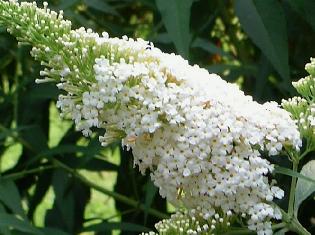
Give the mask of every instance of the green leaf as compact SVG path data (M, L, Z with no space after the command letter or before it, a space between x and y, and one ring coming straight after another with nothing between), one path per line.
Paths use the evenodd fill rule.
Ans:
M4 227L0 227L0 233L3 235L11 235L11 233L9 229L10 228ZM6 213L5 209L0 203L0 213Z
M3 213L0 213L0 227L9 227L14 228L14 229L19 231L26 232L36 235L39 234L39 235L43 235L43 233L39 230L31 225L29 222L19 219L12 215Z
M71 234L77 234L76 231L81 230L84 219L84 213L86 205L90 197L90 190L87 186L82 184L77 178L74 178L65 171L60 169L55 170L52 178L52 184L55 196L53 207L46 214L45 222L45 226L58 228L62 230Z
M275 69L281 76L284 80L284 82L289 82L290 72L288 62L288 44L286 22L284 12L278 0L255 0L251 1L245 0L235 0L235 10L243 29L253 41L267 57Z
M145 186L145 192L146 190L145 199L145 203L144 201L145 208L144 212L145 218L145 223L146 225L148 215L148 211L150 208L153 202L154 198L157 193L158 189L157 188L149 178Z
M190 27L190 16L191 14L190 9L194 0L174 0L170 1L160 0L156 0L156 4L158 9L161 14L163 22L170 37L176 48L178 53L188 60L189 56L189 48L191 40Z
M29 206L29 209L27 213L28 218L33 218L35 212L37 208L42 202L51 185L51 175L52 175L50 171L38 175L38 180L37 180L35 189L33 194L29 201L28 208Z
M257 70L255 87L255 98L260 100L265 92L263 91L267 88L268 89L267 85L268 81L268 77L271 73L272 71L272 67L266 56L262 54L260 58L259 65L258 63Z
M60 155L64 154L84 152L86 149L86 148L82 146L78 146L69 144L70 145L61 145L48 149L41 151L31 159L30 160L28 163L28 165L34 164L35 162L44 157L49 158L51 158L56 155Z
M66 233L58 229L52 228L42 228L41 231L46 235L69 235L69 233Z
M8 129L0 127L0 140L3 139L4 139L10 136L11 137L15 137L18 132L24 131L34 127L35 126L29 125L24 125L22 126L17 127L19 128L12 129Z
M50 149L41 152L32 159L32 162L36 161L43 157L50 158L57 156L59 156L59 159L65 164L72 168L79 169L87 169L93 171L108 170L115 171L119 168L114 164L109 162L102 158L94 158L98 153L99 148L95 149L91 144L88 147L84 146L80 146L68 144L66 145L59 145ZM82 153L84 156L84 158L80 157L77 157L73 155L68 156L67 154L73 154L75 153ZM101 147L98 143L97 147Z
M43 126L40 126L41 123L37 122L36 118L34 122L32 122L37 124L35 125L26 130L28 131L24 130L19 132L19 139L18 139L21 144L29 150L33 152L42 151L48 148L47 140L47 136L46 134ZM34 117L37 115L39 120L41 116L42 115L40 115L32 109L31 110L32 106L24 110L33 113L24 114L25 119L29 119ZM26 125L30 122L26 121L25 120L25 124L22 125Z
M100 0L86 0L84 1L87 6L96 10L101 11L105 13L114 15L119 16L119 15L115 9L104 1Z
M72 7L80 1L78 0L60 0L58 6L57 4L57 8L61 10L65 10Z
M301 178L299 178L297 182L295 194L294 208L294 212L297 217L297 215L299 207L303 201L307 198L314 192L315 192L315 183L306 180ZM306 176L314 180L315 180L315 160L311 160L306 164L302 167L301 174Z
M217 54L223 56L225 56L229 58L232 58L230 54L226 52L222 49L218 47L214 44L207 40L202 38L196 38L192 44L192 47L195 47L200 48L212 54Z
M7 65L11 63L13 59L13 55L11 54L6 54L2 56L1 54L0 63L0 69L2 69L6 67Z
M238 77L246 75L250 75L249 76L257 73L256 71L256 67L249 64L247 65L242 65L224 64L216 64L212 65L203 67L208 70L211 73L215 73L225 77L225 79L229 81L235 81ZM228 72L228 73L225 72L229 71Z
M141 232L146 232L150 231L150 229L146 227L137 224L122 222L104 222L97 224L86 227L83 231L87 232L88 231L103 231L120 230L124 231Z
M158 34L153 38L150 40L156 43L168 44L173 42L172 41L170 38L170 37L168 33L162 33Z
M314 31L315 31L315 16L314 18L315 12L315 1L313 0L288 0L285 2L288 2L295 11L310 24Z
M5 180L0 178L0 201L1 201L14 213L23 217L25 217L24 211L22 207L21 200L18 190L15 185L11 180Z
M315 179L311 178L308 177L304 175L297 172L293 171L290 169L278 166L275 166L274 174L275 173L281 174L285 175L298 178L302 179L309 182L310 183L314 183L315 185Z
M56 99L58 96L60 92L56 86L55 83L43 83L34 88L30 94L29 93L29 98L34 100L34 101L42 99L42 100L49 99Z
M47 157L51 157L55 155L65 154L74 153L78 153L82 152L83 154L86 150L86 147L82 146L72 145L74 144L70 144L66 145L60 145L43 151L39 153L37 157L39 158L44 156Z
M56 195L55 202L55 209L59 211L62 218L61 218L65 224L68 230L70 231L73 229L75 221L74 220L74 204L75 204L72 192L70 189L71 188L71 184L70 179L68 175L65 171L61 170L56 170L53 175L52 182L53 187L55 195Z
M255 66L249 64L247 65L243 65L225 64L216 64L212 65L203 67L205 68L211 73L223 73L228 70L233 70L242 71L244 75L245 74L252 74L256 73L256 69Z

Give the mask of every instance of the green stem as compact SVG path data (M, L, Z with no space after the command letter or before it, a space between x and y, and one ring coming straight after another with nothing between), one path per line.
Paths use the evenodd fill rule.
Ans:
M300 235L311 235L311 233L306 230L299 222L296 218L293 218L291 221L290 225L289 223L289 228L290 230L295 232L299 234Z
M306 150L299 156L299 160L303 159L308 153L310 153L312 148L308 146L307 146Z
M288 216L291 218L293 215L294 208L295 192L297 180L298 179L294 176L293 175L291 181L290 194L289 199L288 212ZM297 158L293 158L292 161L293 169L291 169L295 172L297 172L299 161Z
M0 178L2 179L5 179L16 180L21 178L25 176L25 175L37 173L47 170L52 169L57 167L55 166L52 165L48 166L40 166L40 167L29 170L25 170L17 173L15 173L4 175Z
M169 216L168 215L161 212L152 208L148 208L143 204L128 197L113 191L109 190L98 185L90 181L80 174L78 173L73 169L61 162L56 159L51 160L59 167L67 171L77 178L83 183L92 188L100 192L112 197L116 200L133 207L138 208L144 211L147 210L148 214L150 214L157 217L158 218L162 219L169 218Z
M107 221L109 221L114 219L118 217L120 217L124 215L129 215L127 214L133 213L137 211L136 208L132 208L134 209L131 209L124 211L120 213L116 213L116 214L102 220Z
M283 220L286 225L285 227L289 230L295 232L300 235L311 235L299 222L296 218L292 216L290 217L285 211L281 209L282 217Z
M283 217L283 221L285 221L287 225L285 226L291 231L293 231L301 235L310 235L310 233L300 224L298 220L295 216L294 213L294 209L295 193L297 181L297 177L293 176L292 176L290 192L288 209L288 213L283 212L282 210ZM292 161L292 170L297 173L300 159L307 154L306 150L304 153L300 155L294 154L295 153L290 154L290 158Z
M285 222L281 222L283 223L276 224L272 226L272 230L276 230L286 227L286 223Z
M252 235L257 234L255 233L257 232L246 229L236 229L234 230L233 230L226 232L223 234L221 235Z

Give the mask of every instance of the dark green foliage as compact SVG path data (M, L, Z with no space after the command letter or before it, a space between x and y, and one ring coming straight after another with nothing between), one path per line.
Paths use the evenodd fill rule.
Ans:
M34 80L39 77L40 65L29 56L29 46L17 46L16 40L0 28L0 195L0 233L5 235L14 234L39 234L56 235L79 234L83 232L93 232L100 235L111 234L111 230L122 230L121 234L134 234L152 229L154 224L167 214L165 200L160 197L149 176L142 176L133 165L131 152L120 149L120 165L114 164L107 155L117 149L118 143L105 149L99 145L97 136L85 141L80 134L71 127L61 134L59 144L53 147L49 144L51 140L52 125L50 104L56 101L58 90L51 84L35 85ZM245 92L261 102L271 100L279 101L294 94L290 81L305 76L304 66L315 53L315 4L313 0L288 0L284 1L272 0L155 0L50 0L50 7L55 10L62 9L65 13L65 17L73 22L74 27L87 27L99 32L108 31L111 36L119 36L142 37L151 41L165 52L175 52L180 54L192 63L196 63L212 72L217 73L230 82L237 82ZM122 221L108 220L112 213L105 217L87 218L85 211L94 191L113 197ZM309 198L300 209L300 221L311 233L315 233L314 226L310 221L314 216L314 202L313 198ZM45 229L34 227L35 216L49 190L54 192L50 209L42 213ZM117 172L117 178L114 195L103 185L109 172ZM3 158L13 144L15 150L8 153L17 159L15 163L3 169L9 157ZM105 175L100 182L89 181L87 171ZM279 178L280 186L287 190L290 177L281 175ZM277 164L283 166L289 163L284 158L271 159ZM275 174L291 174L280 169ZM285 206L285 199L279 204ZM41 5L42 1L36 1Z
M163 199L157 195L157 190L151 181L149 176L144 177L139 174L137 170L133 166L132 152L121 149L121 161L120 166L118 172L117 182L115 187L115 191L141 202L145 205L145 209L142 211L136 211L133 213L129 213L121 216L122 220L128 222L137 224L138 223L145 225L153 229L155 223L157 222L156 219L148 215L148 209L151 207L155 207L162 211L166 211L166 205ZM121 211L129 211L135 209L129 206L122 203L116 202L116 207ZM134 233L126 232L123 234L132 234Z

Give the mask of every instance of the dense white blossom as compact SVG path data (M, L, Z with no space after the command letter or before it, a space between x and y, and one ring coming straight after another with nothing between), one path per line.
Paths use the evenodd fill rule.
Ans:
M260 105L244 94L236 85L227 83L217 75L211 74L195 65L191 66L182 57L172 54L165 54L151 45L148 50L148 43L143 40L100 38L95 34L95 40L102 46L110 47L112 51L119 51L123 56L111 55L114 60L105 55L96 59L93 68L96 79L82 95L82 100L74 101L70 92L67 97L61 96L58 104L64 114L70 113L77 126L85 135L89 135L92 127L104 128L111 127L115 132L108 130L100 140L106 146L118 131L123 134L123 145L132 150L135 163L143 174L149 168L154 183L159 189L160 194L176 205L183 205L187 208L193 209L200 208L202 213L211 216L216 213L216 207L224 212L231 211L237 214L245 214L250 229L256 230L261 234L271 234L271 218L281 218L281 214L269 203L275 198L283 198L283 192L279 187L269 185L267 174L273 170L273 166L265 159L261 157L261 152L276 156L286 145L298 150L301 142L295 123L290 117L289 113L279 108L277 103L267 103Z
M143 174L148 170L154 183L159 189L160 194L176 205L182 205L191 210L195 210L207 219L218 213L240 215L247 221L249 229L255 230L260 234L272 234L270 218L281 219L281 212L270 202L275 198L283 198L283 192L280 188L270 183L267 176L273 169L273 165L262 157L262 153L272 156L278 154L285 148L299 149L301 141L296 124L291 118L289 113L281 108L274 102L259 104L246 95L234 84L227 83L217 75L212 74L196 65L192 66L180 56L162 52L152 44L141 39L112 38L106 33L99 35L83 28L71 30L68 22L62 19L62 14L53 13L46 9L37 12L43 19L36 28L43 29L44 40L52 44L35 44L31 54L38 60L43 60L42 65L48 67L40 73L45 77L37 82L56 81L58 88L65 91L59 98L57 104L63 117L69 117L75 122L76 128L86 136L91 135L93 127L103 129L105 134L98 139L105 146L115 140L122 139L123 146L132 150L135 164ZM29 37L23 40L32 43L32 35L29 29L34 22L31 16L26 15L22 22ZM49 33L53 26L48 19L58 23L56 33ZM21 7L30 8L37 11L36 5L24 2ZM11 33L20 35L20 31L14 25L8 29ZM7 19L12 16L8 13L2 12L0 17ZM19 6L14 0L7 4ZM309 120L312 126L315 121Z

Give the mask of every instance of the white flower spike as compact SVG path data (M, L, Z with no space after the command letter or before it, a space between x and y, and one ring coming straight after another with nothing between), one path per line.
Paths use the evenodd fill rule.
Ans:
M236 85L228 83L219 77L196 65L192 66L180 56L161 52L150 43L141 39L120 38L110 38L106 32L100 35L88 29L71 30L71 23L63 19L63 12L58 14L47 9L47 3L42 10L33 3L21 3L0 1L0 23L8 26L8 31L17 37L19 41L33 44L32 55L46 67L41 73L45 78L37 83L55 81L63 93L59 98L57 104L61 111L61 115L72 119L78 129L86 136L92 135L92 128L104 129L105 135L98 138L103 146L117 139L122 139L122 144L133 152L134 162L143 174L148 169L154 183L159 189L160 194L176 205L183 205L190 210L195 210L207 220L216 214L242 215L247 221L249 229L255 230L260 234L272 234L270 218L282 218L271 202L275 198L283 198L283 192L279 187L269 185L267 174L273 171L273 167L261 154L277 155L285 148L299 149L301 141L297 127L287 111L282 109L274 102L261 105L245 95ZM217 225L206 225L199 230L214 230ZM188 234L195 234L193 230Z

